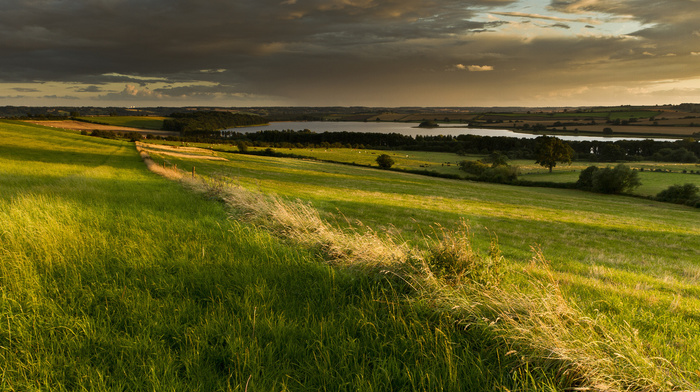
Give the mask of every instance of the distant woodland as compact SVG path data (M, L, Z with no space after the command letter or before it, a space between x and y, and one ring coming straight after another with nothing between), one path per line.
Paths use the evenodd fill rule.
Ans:
M261 131L253 133L232 133L230 139L248 142L256 146L268 146L282 148L309 147L342 147L447 152L462 154L488 154L496 151L506 154L510 159L533 158L539 141L535 139L470 135L448 136L419 136L413 137L396 133L383 134L377 133L331 132L316 133L308 130L297 131L288 130L284 131ZM671 142L654 141L650 139L642 140L598 141L567 141L574 151L577 159L584 159L607 162L643 160L648 159L669 162L679 162L692 163L700 161L700 143L690 138Z
M220 111L207 111L203 112L177 113L172 113L169 119L164 120L163 125L163 131L179 132L181 136L185 137L192 136L218 136L220 130L230 128L266 124L268 123L266 119L258 115L243 113L235 113Z

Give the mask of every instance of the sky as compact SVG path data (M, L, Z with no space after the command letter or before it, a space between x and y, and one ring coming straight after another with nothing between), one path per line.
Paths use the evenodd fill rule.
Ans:
M674 104L700 101L700 0L215 0L1 0L0 5L0 105L63 106L364 106L387 107L410 106L573 106Z

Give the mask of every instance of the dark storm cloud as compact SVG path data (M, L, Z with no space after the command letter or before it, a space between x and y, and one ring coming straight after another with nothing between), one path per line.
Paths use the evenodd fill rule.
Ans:
M549 7L556 15L517 12L505 7L517 0L67 0L1 0L0 5L0 82L11 83L53 81L73 83L68 92L93 97L103 102L196 100L205 101L221 97L278 96L300 104L365 104L390 105L403 102L388 100L393 96L419 98L428 106L447 96L455 104L467 103L466 98L484 94L525 96L531 92L628 82L637 84L649 79L693 77L699 57L690 54L700 52L699 12L698 1L606 0L553 0ZM638 22L641 28L615 36L602 27L607 22ZM588 35L577 35L576 24L585 23ZM490 72L446 72L470 67ZM518 34L525 28L541 31L544 36L528 33Z
M0 5L0 50L3 54L4 64L0 69L0 78L5 81L46 79L67 80L115 72L125 75L165 75L188 70L227 68L233 62L253 56L269 55L279 50L323 51L341 46L357 46L417 38L438 37L484 27L484 23L468 21L473 14L470 7L505 4L510 1L484 0L466 1L368 0L294 1L267 0L211 1L185 0L5 0Z

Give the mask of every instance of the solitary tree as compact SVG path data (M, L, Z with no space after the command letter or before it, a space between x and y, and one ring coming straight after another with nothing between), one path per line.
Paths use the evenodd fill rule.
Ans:
M387 169L394 165L395 162L389 155L385 154L380 154L376 159L376 161L380 168Z
M557 162L570 164L574 153L573 149L564 141L555 137L542 136L538 138L539 142L536 152L536 163L549 168L549 172L551 173L554 166L556 166Z

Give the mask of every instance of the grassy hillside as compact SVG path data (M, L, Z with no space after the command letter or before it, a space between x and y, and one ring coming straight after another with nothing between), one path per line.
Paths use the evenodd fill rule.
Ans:
M450 312L407 298L408 283L390 276L326 264L316 250L283 242L258 227L228 219L227 206L147 171L132 144L88 137L20 123L0 122L0 305L0 355L3 364L0 389L7 390L284 390L503 390L553 390L558 382L553 369L525 367L503 342L493 340L485 328L464 328Z
M564 390L572 388L658 390L689 389L698 383L698 270L700 226L696 210L639 200L543 189L528 189L444 180L318 162L224 154L225 161L206 159L211 153L149 149L157 167L176 165L185 171L179 184L147 171L133 145L20 123L0 122L0 353L3 365L2 390L383 390ZM471 232L462 232L461 217L468 220ZM198 178L187 180L194 164Z
M570 190L526 188L438 179L370 169L306 161L219 153L230 160L217 162L167 157L168 161L188 170L194 164L198 174L222 178L245 187L307 201L339 223L359 221L377 231L388 232L419 245L442 228L455 229L462 218L468 221L476 244L485 248L491 232L498 236L500 247L514 272L523 268L532 260L531 246L540 246L568 300L580 307L590 318L603 322L609 328L631 329L643 342L650 355L664 358L692 376L699 367L700 345L694 337L700 335L699 291L700 273L700 214L695 209L627 197L600 195Z

